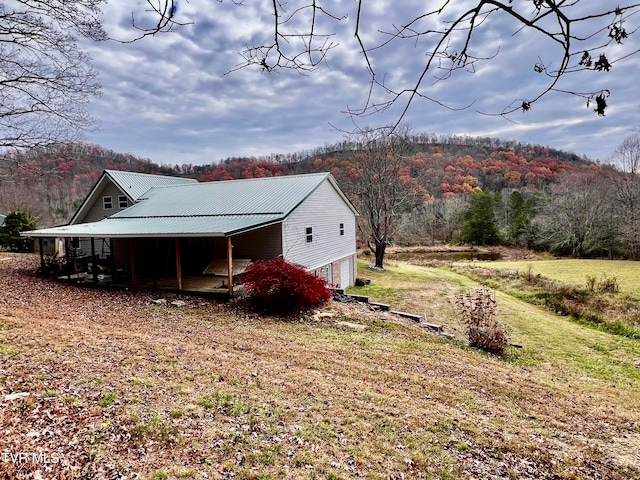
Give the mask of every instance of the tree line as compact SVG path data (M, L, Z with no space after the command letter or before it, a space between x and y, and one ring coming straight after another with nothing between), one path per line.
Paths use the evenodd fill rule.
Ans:
M545 147L495 139L414 134L407 130L400 132L368 131L357 138L349 137L340 143L297 154L294 161L283 161L283 157L231 158L206 165L161 165L127 154L120 154L96 145L72 143L44 146L12 154L6 162L0 162L0 211L25 210L43 226L66 223L86 196L104 168L196 178L199 182L330 171L360 211L360 241L377 253L377 263L383 267L385 248L392 243L413 244L461 243L481 245L501 244L549 250L556 253L579 256L602 255L636 258L640 255L638 205L640 198L637 157L640 147L637 134L630 135L612 157L616 164L603 164Z

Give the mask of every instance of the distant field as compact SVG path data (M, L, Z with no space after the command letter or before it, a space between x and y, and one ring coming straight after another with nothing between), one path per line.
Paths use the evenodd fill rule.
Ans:
M600 260L578 259L564 259L560 260L533 260L481 262L482 267L506 270L516 270L526 273L531 266L534 275L540 274L542 276L576 286L584 286L588 276L595 277L599 280L605 277L616 277L620 288L620 292L640 300L640 262L633 261Z

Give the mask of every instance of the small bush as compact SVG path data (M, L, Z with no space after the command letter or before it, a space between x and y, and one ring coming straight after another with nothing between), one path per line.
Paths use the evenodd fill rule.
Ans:
M602 277L599 281L595 276L587 276L586 282L586 286L589 292L594 293L619 293L619 285L615 276L609 277L604 273Z
M469 292L455 297L455 304L466 330L470 346L481 349L496 355L503 355L508 345L510 327L495 320L498 305L487 289L478 289L473 292Z
M286 262L283 258L279 258L272 261L254 263L244 275L244 286L249 297L255 302L268 311L287 313L306 310L319 305L331 299L332 293L324 280L309 273L301 266Z

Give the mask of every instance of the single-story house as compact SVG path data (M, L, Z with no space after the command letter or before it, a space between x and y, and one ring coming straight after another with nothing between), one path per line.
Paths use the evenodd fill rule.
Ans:
M356 210L329 173L298 175L200 183L193 180L106 170L68 225L25 232L27 236L38 238L64 238L69 244L66 259L74 265L73 275L80 275L90 281L174 289L234 293L234 275L241 273L251 262L274 259L281 256L287 261L301 265L337 288L345 288L354 284L356 273Z

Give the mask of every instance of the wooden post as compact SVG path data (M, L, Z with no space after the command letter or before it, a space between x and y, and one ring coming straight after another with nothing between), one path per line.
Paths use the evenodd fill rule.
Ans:
M98 283L98 271L96 259L95 246L95 239L96 238L92 237L90 238L91 244L91 253L92 273L93 281L94 285Z
M112 286L116 285L115 284L116 278L116 264L114 248L113 238L109 238L109 247L111 259L111 264Z
M133 245L134 239L130 237L129 242L129 249L130 261L131 275L131 279L132 285L136 285L136 275L135 254Z
M178 290L182 290L182 276L181 267L180 244L180 239L176 237L175 242L176 265L177 281L177 286Z
M154 236L153 241L153 254L152 267L153 285L154 289L157 288L157 275L158 253L158 245L157 247L158 241Z
M231 241L231 237L227 237L227 259L228 281L228 292L231 297L233 294L233 260L232 249L233 247Z
M66 236L65 239L65 251L66 265L68 278L67 279L70 284L71 281L71 267L69 251L70 248L68 240L69 240Z
M43 246L43 238L39 236L38 240L40 257L41 273L44 273L45 267L44 257ZM55 256L55 243L54 244L54 258ZM55 242L55 238L54 241Z

